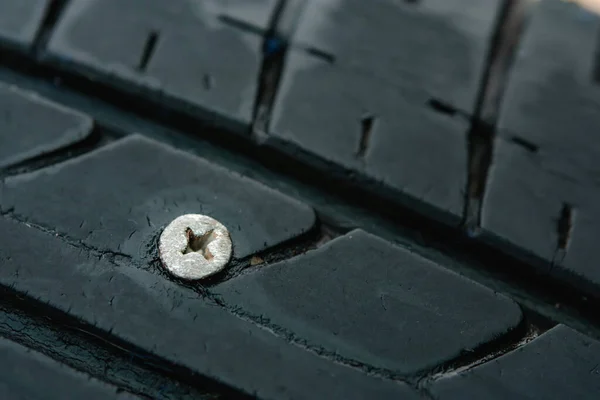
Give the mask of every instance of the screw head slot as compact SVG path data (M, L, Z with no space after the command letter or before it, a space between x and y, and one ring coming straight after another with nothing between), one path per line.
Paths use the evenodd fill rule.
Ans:
M194 280L205 278L222 270L229 263L232 253L232 244L228 230L223 224L208 216L197 214L186 214L175 219L164 229L159 240L159 250L162 263L171 274L181 279Z

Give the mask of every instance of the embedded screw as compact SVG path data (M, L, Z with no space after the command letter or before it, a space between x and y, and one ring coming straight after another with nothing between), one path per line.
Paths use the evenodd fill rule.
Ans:
M229 262L232 252L232 243L227 228L219 222L208 216L197 214L187 214L174 219L163 231L159 240L159 250L162 263L171 274L182 279L195 280L207 277L221 271Z

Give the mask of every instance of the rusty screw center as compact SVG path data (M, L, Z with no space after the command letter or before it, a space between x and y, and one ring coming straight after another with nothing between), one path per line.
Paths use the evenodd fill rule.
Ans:
M197 252L203 255L205 259L209 261L215 258L208 248L208 245L216 239L216 236L213 229L201 235L195 235L191 228L187 228L186 233L188 240L187 246L183 252L184 255L190 253Z

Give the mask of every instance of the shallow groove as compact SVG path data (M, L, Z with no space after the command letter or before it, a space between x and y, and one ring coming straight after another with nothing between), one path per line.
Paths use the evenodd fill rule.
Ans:
M368 115L361 119L361 135L358 150L356 154L358 158L364 158L368 150L375 123L377 118L372 115Z
M336 62L336 58L333 54L323 50L313 47L301 47L304 51L312 56L322 60L330 64L334 64Z
M227 15L219 15L218 18L222 23L228 25L241 31L242 31L262 36L265 34L264 30L256 26L245 21L240 20L234 17Z
M564 203L560 213L560 215L557 226L559 240L558 243L558 248L561 249L566 250L570 241L571 232L573 228L573 220L574 210L572 205Z
M23 295L11 288L0 286L0 335L37 351L82 372L141 396L156 399L194 399L245 398L242 394L225 386L198 375L182 367L170 363L118 339L48 305Z
M156 46L160 37L159 32L152 30L147 36L140 59L136 69L141 72L145 71L155 51Z
M459 110L455 107L438 99L431 98L427 103L428 106L435 111L441 114L444 114L452 117L457 114Z
M532 142L526 139L516 136L512 136L510 139L511 142L520 146L528 151L532 153L537 153L539 149L539 146Z
M557 235L558 239L556 249L552 263L554 265L561 264L566 256L571 237L572 231L574 227L574 215L575 211L572 205L564 202L557 221Z

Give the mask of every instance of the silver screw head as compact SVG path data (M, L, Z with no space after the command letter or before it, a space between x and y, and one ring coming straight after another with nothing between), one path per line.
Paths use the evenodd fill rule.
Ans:
M163 231L159 240L159 249L161 261L166 269L176 277L189 280L201 279L221 271L228 263L232 254L232 244L228 230L223 224L208 216L197 214L186 214L174 219Z

